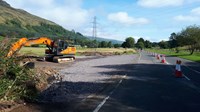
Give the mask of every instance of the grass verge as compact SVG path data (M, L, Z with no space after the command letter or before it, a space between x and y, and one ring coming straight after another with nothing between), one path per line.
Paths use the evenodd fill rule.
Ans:
M178 53L177 53L174 51L167 49L148 49L148 51L154 52L167 55L171 56L178 57L189 60L197 62L200 62L200 52L194 52L194 54L190 55L190 53L186 51L182 50Z

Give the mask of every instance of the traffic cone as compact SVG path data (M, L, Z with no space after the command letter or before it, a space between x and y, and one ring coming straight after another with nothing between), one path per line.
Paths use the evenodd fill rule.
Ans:
M160 59L160 55L158 53L157 55L157 59L159 60Z
M166 55L162 55L162 58L161 63L166 63L165 56Z
M181 60L177 60L176 63L175 72L175 76L178 77L182 77L181 64Z

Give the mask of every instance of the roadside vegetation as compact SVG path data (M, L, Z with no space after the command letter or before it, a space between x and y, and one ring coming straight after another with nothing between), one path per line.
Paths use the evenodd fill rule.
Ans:
M200 62L200 26L195 25L189 26L179 32L175 33L174 32L170 34L169 41L162 41L159 43L161 48L166 49L164 50L156 50L156 52L157 52L161 51L161 53L165 54L179 57L198 62Z
M169 49L146 49L149 51L158 53L163 54L170 56L178 57L186 59L197 62L200 62L200 52L194 52L191 56L190 51L189 53L186 49L185 51L185 48L179 48L179 52L177 53L176 54L175 50Z
M0 68L0 100L3 101L10 101L34 99L34 98L37 94L37 92L34 84L36 83L33 73L33 71L29 69L24 67L25 66L20 66L20 64L19 64L22 59L19 58L15 56L8 58L6 55L10 47L10 40L8 39L4 39L0 41L1 42L0 49L0 61L1 59Z
M176 56L182 58L198 62L200 62L200 26L194 25L190 25L192 26L188 26L180 31L181 32L174 32L169 36L169 40L167 41L161 40L163 41L157 42L151 42L142 38L139 38L136 44L135 45L136 48L141 49L145 49L154 52L168 55L172 56Z

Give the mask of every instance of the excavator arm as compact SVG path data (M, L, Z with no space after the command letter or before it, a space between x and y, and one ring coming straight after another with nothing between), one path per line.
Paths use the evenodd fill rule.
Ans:
M16 51L20 50L22 46L29 46L37 44L44 44L48 46L49 47L51 47L53 45L53 41L50 39L46 37L42 37L34 39L28 39L24 37L24 38L19 39L18 41L13 44L12 45L12 46L9 51L7 55L7 57L11 57Z

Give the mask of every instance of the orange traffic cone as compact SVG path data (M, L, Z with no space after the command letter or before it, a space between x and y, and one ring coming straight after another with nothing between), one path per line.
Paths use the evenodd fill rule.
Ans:
M175 76L178 77L182 77L181 64L181 60L177 60L175 70Z
M165 56L166 55L162 55L162 58L161 63L166 63Z
M157 59L159 60L160 59L160 55L158 53L157 55Z

